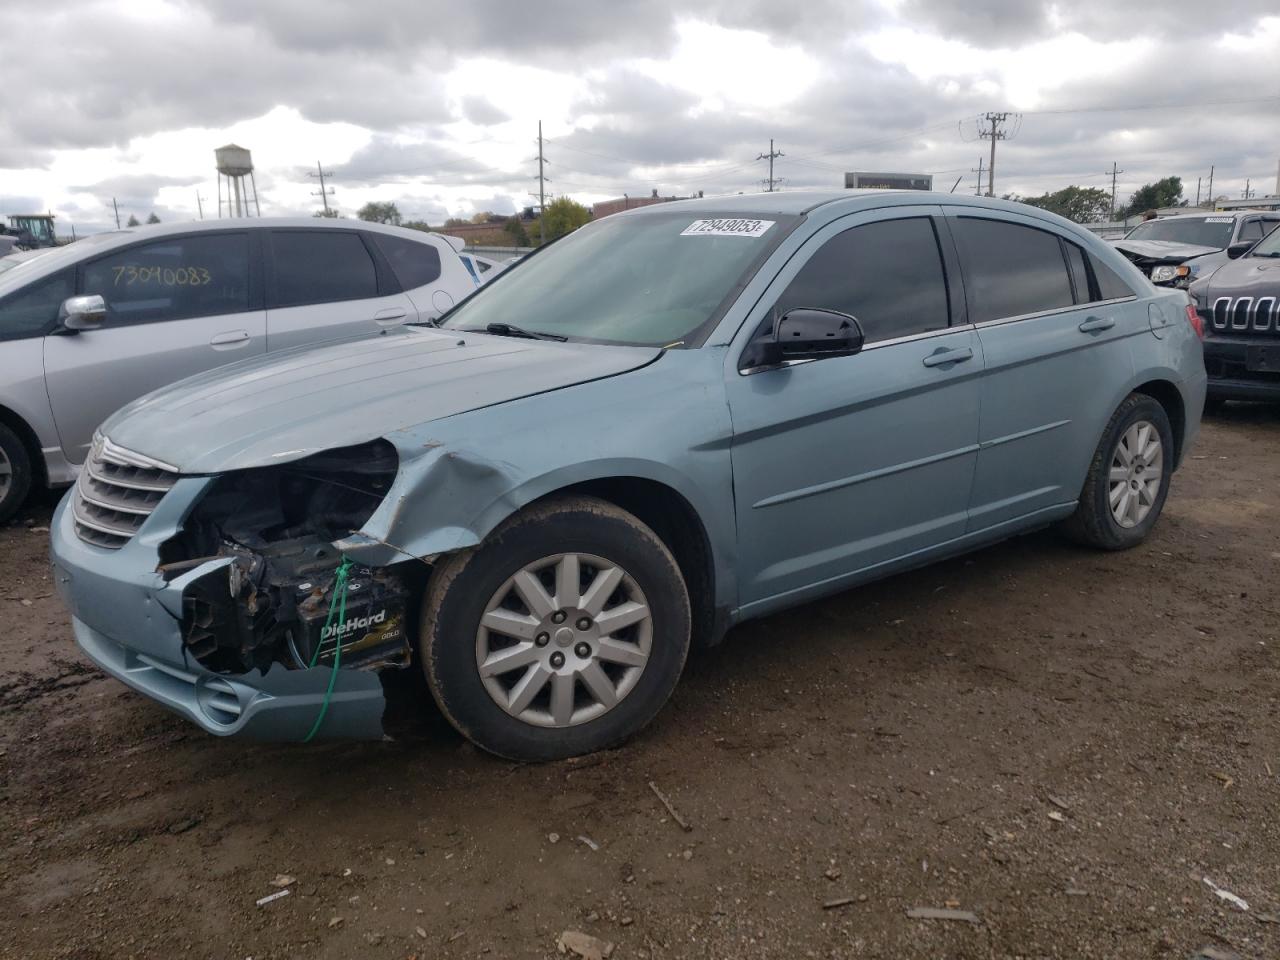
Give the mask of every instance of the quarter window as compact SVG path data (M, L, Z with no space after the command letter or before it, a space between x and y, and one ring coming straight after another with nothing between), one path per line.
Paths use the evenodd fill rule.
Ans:
M1238 240L1244 241L1261 239L1264 234L1263 226L1261 220L1256 219L1247 221L1242 225Z
M1073 292L1058 237L1046 231L1007 222L959 216L951 224L964 266L972 322L979 323L1073 306Z
M100 294L108 307L108 325L122 325L245 312L249 309L249 265L247 233L188 236L132 246L84 264L82 271L81 294Z
M1098 258L1090 256L1090 261L1098 287L1100 300L1109 300L1135 296L1134 292L1126 282L1113 270Z
M45 335L54 325L62 302L74 294L74 271L64 270L57 274L34 282L0 301L0 341L21 339Z
M273 232L272 239L275 279L274 306L283 307L377 297L377 275L373 260L358 234L326 230L318 231Z
M439 251L433 243L414 241L399 237L371 233L373 241L390 266L402 289L411 290L433 282L439 278L441 273L441 263Z
M949 321L946 279L935 229L929 217L919 217L883 221L850 228L827 241L806 263L781 296L775 308L778 315L800 306L834 310L857 317L868 343L947 328Z

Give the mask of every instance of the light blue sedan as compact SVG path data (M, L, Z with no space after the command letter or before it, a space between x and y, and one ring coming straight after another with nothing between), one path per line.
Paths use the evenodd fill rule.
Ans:
M1053 523L1098 549L1134 548L1151 532L1198 427L1206 387L1199 319L1182 291L1157 290L1114 249L1068 221L1013 202L913 192L778 193L653 205L587 225L489 282L434 325L400 328L372 338L247 361L183 381L138 400L108 420L51 530L55 571L80 647L106 671L214 733L289 739L381 736L387 699L401 670L423 670L437 704L465 737L503 757L560 758L617 744L652 720L675 688L691 643L716 643L733 624Z

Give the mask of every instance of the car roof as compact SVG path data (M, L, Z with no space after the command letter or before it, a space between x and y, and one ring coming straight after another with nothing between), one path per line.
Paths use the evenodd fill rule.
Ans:
M803 215L819 208L833 207L833 212L845 213L888 206L915 205L958 205L1000 210L1027 215L1045 215L1045 211L1021 203L994 198L930 191L879 189L846 189L842 190L794 190L695 198L645 206L611 215L610 219L616 216L648 216L676 210L682 213L708 213L762 216L773 215Z
M1262 211L1201 211L1199 212L1161 216L1153 219L1164 221L1179 219L1202 219L1206 217L1225 218L1239 218L1248 214L1255 214Z
M420 242L438 243L457 250L453 239L445 235L355 219L311 217L252 217L169 222L128 227L86 236L72 243L54 248L46 248L36 263L20 272L12 270L0 275L0 295L9 292L10 288L35 278L46 276L90 256L107 252L137 241L223 230L281 228L330 229L360 230L397 236ZM17 281L12 277L18 272Z

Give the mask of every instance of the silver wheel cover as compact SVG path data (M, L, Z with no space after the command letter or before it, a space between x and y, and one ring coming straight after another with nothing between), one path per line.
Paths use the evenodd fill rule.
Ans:
M1143 420L1132 424L1120 438L1113 455L1109 472L1109 504L1113 518L1121 527L1132 528L1143 522L1150 512L1159 494L1163 476L1163 449L1159 432L1151 422Z
M4 499L9 492L13 482L13 466L8 456L2 447L0 449L0 502Z
M483 685L494 702L508 714L534 726L556 728L569 727L599 718L617 705L635 688L649 660L654 627L649 602L633 578L615 563L590 554L568 553L545 557L520 569L497 589L486 605L476 635L476 666Z

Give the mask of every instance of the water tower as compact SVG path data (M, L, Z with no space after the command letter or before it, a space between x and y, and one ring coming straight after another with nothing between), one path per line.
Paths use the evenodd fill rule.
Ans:
M215 150L215 156L218 179L219 218L223 215L223 181L226 180L226 208L228 217L261 216L251 157L249 150L234 144L229 144Z

